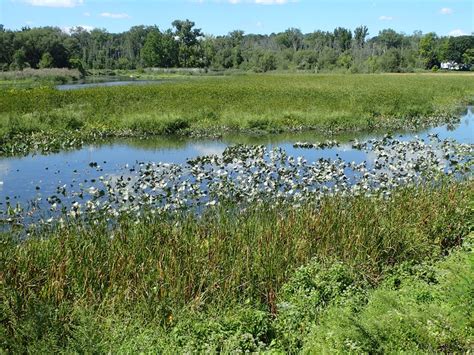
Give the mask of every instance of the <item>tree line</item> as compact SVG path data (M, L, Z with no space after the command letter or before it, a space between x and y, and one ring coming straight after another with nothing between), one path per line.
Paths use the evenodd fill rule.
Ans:
M268 35L248 34L238 30L223 36L206 35L189 20L175 20L170 29L161 30L156 26L135 26L122 33L110 33L103 29L88 30L78 27L66 32L56 27L23 28L17 31L9 30L0 25L0 70L21 70L26 67L37 68L65 67L78 69L85 73L89 69L137 69L147 67L182 68L207 68L216 70L235 69L263 72L280 69L284 70L291 69L319 71L331 71L338 70L359 73L382 72L410 72L422 69L439 69L441 62L456 62L466 69L474 67L474 35L454 37L445 37L430 33L424 34L418 31L408 36L388 28L370 38L367 26L359 26L355 30L339 27L332 31L316 31L304 34L298 28L290 28L283 32Z

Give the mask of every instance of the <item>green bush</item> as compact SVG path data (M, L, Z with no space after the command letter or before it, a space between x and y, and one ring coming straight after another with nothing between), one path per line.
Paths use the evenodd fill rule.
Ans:
M424 266L412 265L405 265L395 270L382 285L368 295L366 303L358 308L344 305L330 307L306 339L305 350L309 352L326 353L338 352L375 353L398 353L402 352L415 353L464 353L473 348L474 318L472 311L474 307L474 287L472 281L474 277L474 253L469 245L463 250L456 251L445 260L433 266L430 262Z

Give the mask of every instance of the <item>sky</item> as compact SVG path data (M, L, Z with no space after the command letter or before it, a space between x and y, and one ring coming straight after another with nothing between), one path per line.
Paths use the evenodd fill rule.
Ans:
M266 34L283 31L288 28L295 27L306 33L318 30L330 31L339 26L353 29L360 25L366 25L369 29L369 37L374 36L382 29L389 28L408 34L418 30L424 33L435 32L440 36L470 34L474 32L474 0L468 0L334 0L155 0L0 0L0 23L10 29L21 29L22 27L55 26L62 28L66 31L72 27L81 26L88 29L97 28L104 28L111 32L123 32L135 25L156 25L161 29L171 28L171 22L176 19L189 19L195 22L197 27L202 29L205 34L222 35L238 29L248 33Z

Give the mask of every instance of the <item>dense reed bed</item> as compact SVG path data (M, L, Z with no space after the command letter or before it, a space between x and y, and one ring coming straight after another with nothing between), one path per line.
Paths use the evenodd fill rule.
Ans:
M29 68L19 71L0 72L0 88L6 88L19 85L27 87L31 87L43 85L47 85L62 84L79 80L81 77L80 71L73 69L60 68L44 69L34 69Z
M343 131L386 129L404 129L439 123L455 116L461 106L472 102L474 95L474 82L471 75L327 75L288 74L284 75L240 75L221 77L202 77L137 87L130 86L93 88L70 91L59 91L52 88L13 89L0 91L0 138L6 154L11 151L33 150L56 136L67 147L79 141L109 136L137 136L157 134L209 135L232 131L260 132L307 129L317 129L327 133ZM21 142L21 147L16 147L16 142Z
M140 222L123 216L114 228L100 217L96 223L71 224L43 231L25 240L18 240L13 232L1 235L0 293L2 297L0 347L10 352L67 351L93 352L180 351L254 351L274 349L293 352L301 349L327 351L363 351L462 351L468 349L473 327L464 321L452 322L469 311L469 302L454 284L473 289L462 277L437 279L436 269L419 264L440 260L465 241L472 227L472 182L445 182L435 188L426 186L400 188L387 198L361 196L327 197L316 206L308 202L298 209L289 206L276 209L258 203L243 211L228 205L212 209L198 217L184 213L168 217L145 215ZM437 337L429 333L430 341L424 345L421 336L429 325L420 324L418 299L425 301L433 311L444 298L449 300L431 331L440 331L443 320L450 326L449 336ZM377 331L376 319L367 320L380 305L384 323L401 330L394 335ZM418 311L405 315L417 325L414 335L407 330L404 319L393 314L406 305ZM472 255L467 247L456 267L472 274ZM346 338L336 319L340 317L337 306L349 316L346 320L351 331ZM381 304L386 291L394 300L401 291L400 303ZM446 284L454 286L440 294L437 290ZM332 329L330 333L320 330L325 323Z

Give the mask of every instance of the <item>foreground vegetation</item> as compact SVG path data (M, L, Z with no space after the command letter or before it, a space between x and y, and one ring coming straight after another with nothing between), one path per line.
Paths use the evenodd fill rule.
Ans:
M17 240L14 233L4 233L1 237L0 284L2 296L0 346L7 352L49 352L53 351L106 352L260 351L269 349L293 352L300 350L324 352L340 351L375 352L464 352L472 348L472 281L473 275L472 232L472 182L446 182L439 185L400 188L389 198L358 196L336 196L323 199L317 207L308 202L299 208L255 205L244 211L225 206L210 210L199 218L186 214L168 217L147 215L138 223L124 216L114 228L104 218L93 224L70 224L42 232L23 241Z
M189 80L136 87L93 88L63 92L51 88L13 89L0 91L0 154L15 154L38 150L45 151L79 145L88 140L113 136L139 136L159 134L210 135L234 131L257 132L310 129L317 129L325 133L345 131L384 129L404 129L438 123L459 114L460 105L471 104L474 96L474 82L471 75L360 75L354 76L332 75L245 75L225 77L199 77Z

